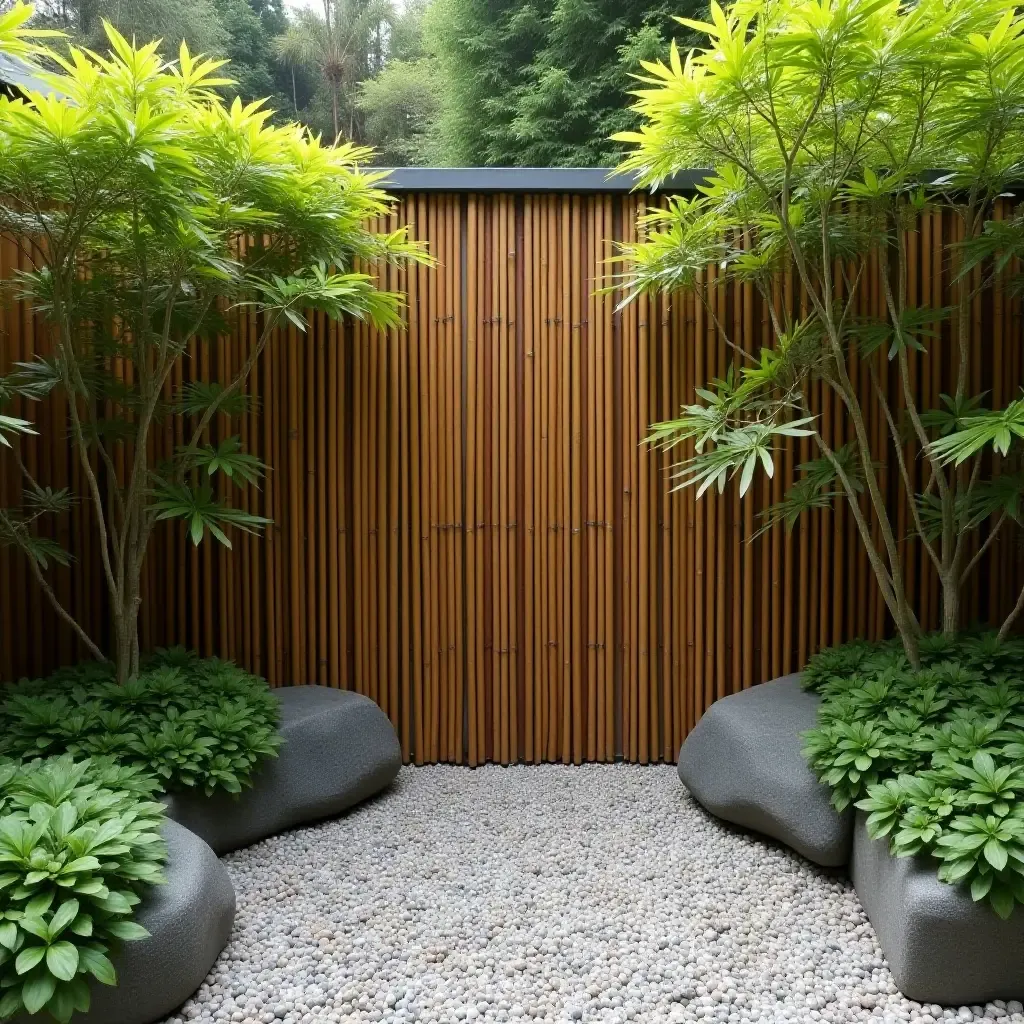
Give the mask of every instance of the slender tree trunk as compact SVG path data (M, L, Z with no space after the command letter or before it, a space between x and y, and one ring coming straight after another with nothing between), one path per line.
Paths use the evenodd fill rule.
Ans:
M137 632L137 615L133 616L127 609L121 607L116 610L114 617L114 657L117 684L123 684L128 681L131 675L132 652L136 642Z
M117 682L121 684L138 675L140 659L139 619L142 602L140 590L140 574L130 570L126 577L124 591L121 601L117 604L114 619L114 659Z
M901 608L896 624L905 652L912 668L918 669L921 665L920 652L920 625L910 609L905 603L901 601Z
M958 632L960 624L961 586L959 567L954 564L953 571L942 579L942 632L947 635L952 635Z
M1024 589L1022 589L1015 606L1003 623L998 635L999 640L1003 640L1008 637L1013 626L1024 610Z

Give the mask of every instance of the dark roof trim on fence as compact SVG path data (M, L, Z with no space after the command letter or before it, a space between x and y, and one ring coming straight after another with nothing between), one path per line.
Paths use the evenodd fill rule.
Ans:
M627 193L638 190L636 179L631 175L620 174L609 168L536 168L490 167L439 168L427 167L403 167L399 168L379 168L389 176L380 184L388 191L394 193L555 193L588 194ZM662 183L658 192L691 193L714 173L707 169L693 169L681 172ZM923 173L923 181L933 183L946 172L934 170ZM1005 195L1024 195L1024 183L1009 186Z
M633 175L618 174L611 168L507 168L503 167L447 168L405 167L388 169L388 178L382 185L390 192L528 193L629 193L638 187ZM662 185L661 191L690 192L711 173L704 170L691 170L677 175Z

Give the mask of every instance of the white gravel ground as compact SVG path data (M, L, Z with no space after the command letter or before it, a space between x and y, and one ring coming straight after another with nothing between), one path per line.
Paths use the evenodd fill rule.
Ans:
M461 1021L743 1022L1003 1020L1024 1024L1021 1004L946 1009L909 1002L898 993L854 892L844 878L813 867L788 851L722 826L694 804L669 766L404 768L393 790L341 819L278 836L226 859L239 896L233 939L199 993L168 1024L217 1021L315 1023L368 1021L452 1024Z

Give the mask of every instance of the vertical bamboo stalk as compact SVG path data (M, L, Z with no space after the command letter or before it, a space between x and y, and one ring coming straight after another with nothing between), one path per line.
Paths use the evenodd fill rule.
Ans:
M597 504L599 477L596 387L601 357L597 349L599 333L598 316L598 301L595 296L600 225L597 216L597 202L588 196L584 208L586 244L581 275L586 322L581 345L587 359L584 410L586 429L585 459L586 469L586 506L584 530L587 588L585 647L586 670L585 685L587 713L585 759L590 762L600 759L598 718L601 701L598 679L601 669L600 638L601 632L598 619L598 606L600 591L600 569L598 563L598 535L600 515Z
M582 592L583 559L582 472L582 414L581 410L583 307L579 269L581 242L581 202L579 196L574 196L569 211L570 232L565 240L569 243L567 266L570 285L569 300L569 351L570 369L569 420L570 438L569 451L570 523L569 555L570 559L571 629L571 670L572 734L571 739L572 761L580 763L583 756L583 653L586 636L583 617L585 607Z
M524 664L524 759L529 762L537 761L535 676L539 653L535 640L538 624L535 617L536 580L535 567L537 526L535 476L536 359L535 352L534 280L532 271L534 264L533 197L525 196L523 203L523 251L517 254L523 265L523 359L522 372L524 401L523 422L523 459L524 465L522 505L524 558L522 567L525 592L523 630L524 645L521 652Z
M421 266L409 271L410 293L409 358L410 446L413 461L410 470L411 558L412 622L411 684L413 689L411 734L416 764L422 764L428 757L424 717L424 695L429 658L429 634L425 627L425 605L426 597L424 559L428 526L423 517L424 459L423 434L423 402L424 372L421 354L424 342L423 329L423 313L426 304L423 292L426 281L427 270ZM429 236L426 225L424 200L417 201L417 237L420 241Z
M482 419L480 351L483 332L481 323L482 309L480 301L482 248L480 202L475 195L468 199L467 272L468 305L467 316L467 481L467 555L469 684L468 697L469 739L469 762L474 766L484 761L483 720L484 701L483 697L484 677L482 603L485 530L481 465L482 447Z

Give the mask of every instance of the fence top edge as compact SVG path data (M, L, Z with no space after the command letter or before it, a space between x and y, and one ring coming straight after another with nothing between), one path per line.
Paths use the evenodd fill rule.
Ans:
M446 168L402 167L380 169L388 175L381 185L390 192L520 193L625 193L640 191L635 176L617 173L611 168L534 168L500 167ZM663 184L660 191L691 192L711 174L710 170L697 169L677 174Z
M380 185L391 193L520 194L560 193L565 194L649 194L652 190L640 186L635 175L618 173L611 168L444 167L396 167L371 169L387 175ZM679 172L663 181L657 191L663 193L693 193L715 173L712 169L695 168ZM938 170L923 171L921 181L938 185L946 173ZM1015 182L1007 186L1005 196L1019 199L1024 193L1024 182Z

